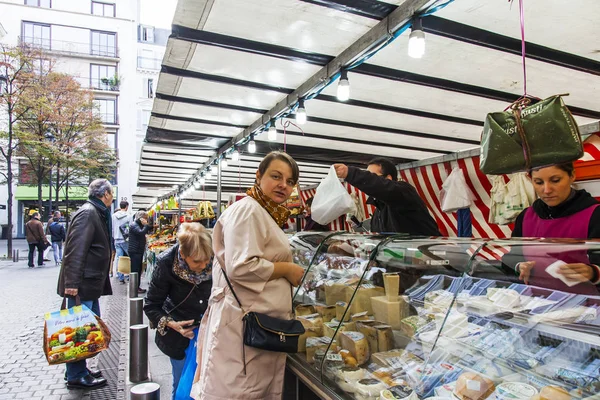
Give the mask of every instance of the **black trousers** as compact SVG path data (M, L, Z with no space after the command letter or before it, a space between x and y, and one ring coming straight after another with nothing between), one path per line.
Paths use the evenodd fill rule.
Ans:
M132 274L134 272L138 273L138 282L141 282L141 274L143 258L144 253L129 253L130 260L131 266L131 270Z
M33 256L34 258L34 252L37 247L38 255L38 266L41 266L43 263L44 243L43 242L39 242L37 243L29 243L28 266L33 267L34 267Z

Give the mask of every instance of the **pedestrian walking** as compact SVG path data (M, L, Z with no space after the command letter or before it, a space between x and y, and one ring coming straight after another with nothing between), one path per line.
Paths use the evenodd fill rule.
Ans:
M120 257L125 256L129 256L128 249L129 226L131 222L131 216L128 212L129 203L126 201L120 201L120 209L115 212L112 217L113 234L115 251L114 263L112 264L112 268L117 271L117 277L120 283L125 284L125 275L118 271L118 262Z
M64 251L64 257L60 272L58 284L58 294L63 297L67 296L69 308L75 306L78 297L84 305L97 315L101 315L99 303L99 298L103 295L112 295L112 289L109 274L111 256L112 222L110 209L113 199L112 185L105 179L96 179L89 185L87 202L73 215L67 235ZM100 371L93 371L87 368L86 359L66 364L67 389L91 389L103 386L107 383Z
M137 211L134 222L129 226L129 236L128 251L131 262L131 273L136 272L141 275L143 259L146 248L146 235L152 227L147 222L148 214L144 211ZM138 286L138 293L144 293L147 291ZM141 282L141 277L137 282Z
M60 222L61 215L60 211L55 211L53 215L53 219L48 228L49 233L51 237L51 241L54 255L54 260L57 267L62 261L63 253L63 243L66 239L66 232L64 226Z
M34 253L37 248L38 255L38 266L43 266L43 257L44 251L49 244L49 243L44 233L44 228L42 223L40 220L41 217L39 212L35 212L29 222L26 223L26 239L29 245L28 264L29 268L34 268Z
M173 382L172 396L174 400L176 392L183 393L189 398L192 380L188 380L189 385L178 389L184 366L192 379L195 370L194 336L200 320L207 307L212 285L212 272L210 262L213 253L210 235L200 223L182 223L177 234L178 244L160 254L154 270L145 300L144 310L150 322L150 326L157 329L155 341L159 349L171 359ZM191 353L191 360L185 355Z

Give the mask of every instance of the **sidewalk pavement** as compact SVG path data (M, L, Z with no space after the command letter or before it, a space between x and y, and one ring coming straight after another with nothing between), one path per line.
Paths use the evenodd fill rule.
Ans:
M111 330L112 340L109 349L101 353L98 357L88 360L90 365L101 370L108 381L108 386L94 390L67 390L64 380L64 365L48 365L42 349L43 325L43 317L46 312L56 310L60 307L61 298L56 295L56 287L59 270L52 262L47 262L44 267L27 268L27 244L25 240L15 240L12 247L20 250L20 261L15 263L10 259L0 259L0 280L3 284L0 293L0 304L2 304L2 317L0 323L0 400L16 399L45 400L124 400L129 398L129 390L134 384L128 381L129 348L128 333L129 324L127 286L119 283L116 278L112 278L113 296L103 296L100 301L102 317ZM170 360L154 344L154 330L149 330L148 349L150 379L161 385L161 399L170 399L172 383ZM6 240L0 240L0 257L6 253ZM147 279L142 277L142 287L147 287ZM53 259L51 251L46 258Z

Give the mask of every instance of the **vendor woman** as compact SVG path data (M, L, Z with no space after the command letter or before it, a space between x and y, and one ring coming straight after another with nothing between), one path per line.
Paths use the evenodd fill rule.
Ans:
M517 218L512 237L571 238L578 239L600 238L600 211L599 202L586 191L572 188L575 179L574 164L570 162L532 170L529 174L538 197L531 207L524 210ZM520 280L531 285L580 294L598 295L600 286L600 254L594 254L585 250L581 245L569 245L565 243L548 251L549 247L545 245L533 245L523 246L521 261L514 264ZM560 265L555 273L545 270L558 260ZM569 286L560 279L560 275L569 282Z

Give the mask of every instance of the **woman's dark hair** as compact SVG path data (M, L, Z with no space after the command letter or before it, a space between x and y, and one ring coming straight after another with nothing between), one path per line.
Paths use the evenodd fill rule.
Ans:
M291 156L284 152L278 151L273 151L263 158L263 159L259 165L258 170L261 176L264 176L272 161L277 160L283 161L289 165L292 170L292 178L294 183L298 183L300 170L295 160Z
M573 162L565 162L563 163L562 163L551 165L567 173L569 177L570 176L573 176L575 168ZM529 172L529 176L532 176L532 173L546 167L538 167L540 168L535 168L530 170Z
M305 204L310 207L312 205L313 201L313 199L315 198L311 197L309 198L305 201Z
M389 174L392 178L396 182L398 174L396 167L392 161L386 158L382 157L378 157L371 160L367 165L377 165L381 167L383 177L387 177Z

